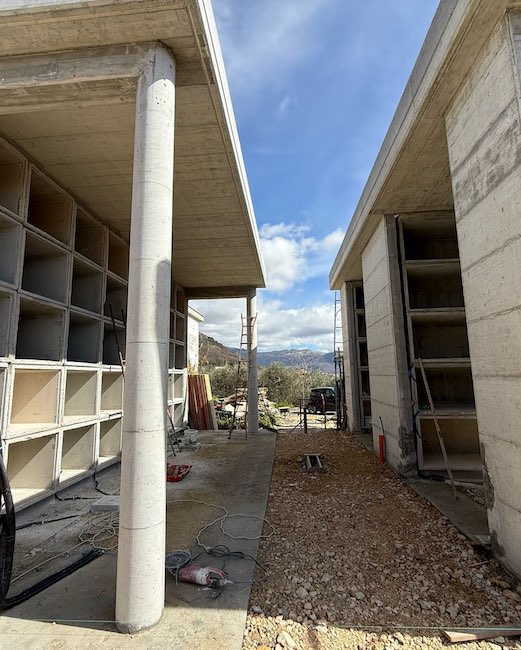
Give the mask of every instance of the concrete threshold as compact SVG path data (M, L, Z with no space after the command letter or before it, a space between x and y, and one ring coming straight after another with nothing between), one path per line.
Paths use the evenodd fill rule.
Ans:
M189 647L193 650L214 649L241 650L255 562L249 559L229 559L210 557L195 542L196 535L204 527L224 514L223 507L231 514L249 516L230 518L222 524L228 535L223 534L218 523L201 533L201 542L206 546L226 545L231 551L241 551L256 558L266 508L275 449L276 435L268 432L227 440L227 432L199 432L201 447L198 451L184 451L170 462L193 465L191 471L180 483L167 483L167 552L178 549L189 549L197 564L225 568L234 584L228 585L220 592L188 584L177 584L174 577L166 573L165 613L159 624L151 629L129 637L116 632L114 613L117 552L110 552L26 602L4 613L0 619L0 635L4 645L29 650L60 648L79 650L89 647L108 649L131 648L182 650ZM60 507L64 515L84 504L81 520L29 527L20 531L17 547L19 553L40 546L47 547L49 557L72 547L85 521L92 501L71 502L39 506L41 514ZM75 486L65 493L97 496L91 479ZM41 579L43 574L36 571L11 588L10 595ZM38 513L32 510L19 519L39 519ZM45 569L45 576L61 567L52 562ZM41 554L34 557L29 566L38 564L42 560ZM76 558L73 553L65 559L68 565ZM117 475L112 477L113 486L118 484ZM46 538L46 526L52 527ZM106 472L118 472L118 467Z
M475 544L487 547L490 545L490 538L486 508L480 505L465 495L458 492L458 499L454 499L452 488L448 483L437 481L431 481L423 479L412 479L406 482L414 491L428 501L447 518L458 530Z

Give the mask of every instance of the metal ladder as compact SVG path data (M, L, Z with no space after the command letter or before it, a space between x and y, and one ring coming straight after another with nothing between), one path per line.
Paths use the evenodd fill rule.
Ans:
M246 440L248 435L247 426L248 405L247 392L247 387L241 386L241 370L245 364L248 371L249 365L248 355L245 360L243 357L243 351L248 349L249 328L252 328L257 316L253 317L250 324L245 316L241 313L241 331L240 344L238 356L237 374L236 383L234 408L230 425L228 439L230 439L233 431L237 429L236 425L239 391L242 390L242 394L245 398L244 428Z

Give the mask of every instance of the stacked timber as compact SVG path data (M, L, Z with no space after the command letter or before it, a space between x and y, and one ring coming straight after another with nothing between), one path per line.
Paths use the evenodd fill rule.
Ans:
M217 430L217 423L210 382L208 374L190 374L188 378L189 412L188 420L190 428L201 430Z

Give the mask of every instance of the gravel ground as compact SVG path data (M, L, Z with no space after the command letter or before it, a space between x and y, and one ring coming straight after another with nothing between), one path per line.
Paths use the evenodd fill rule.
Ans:
M440 648L444 646L438 631L424 628L509 625L518 625L521 620L521 587L504 573L499 565L482 551L473 547L441 514L407 487L390 469L383 467L349 434L316 429L305 435L299 430L279 433L269 501L266 517L275 526L276 534L260 544L259 561L269 567L270 580L253 588L243 650L266 648L295 648L306 650L353 648L357 650L384 650L388 648ZM302 469L300 462L305 453L320 453L325 461L326 472L309 474ZM521 642L500 638L490 642L468 643L465 648L521 647Z

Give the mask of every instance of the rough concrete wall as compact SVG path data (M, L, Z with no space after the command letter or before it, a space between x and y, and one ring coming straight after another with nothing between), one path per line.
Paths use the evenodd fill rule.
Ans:
M362 254L362 264L365 302L372 414L372 423L374 447L378 449L378 437L382 430L382 422L386 441L386 461L401 474L409 474L416 456L411 446L411 430L404 411L404 390L407 384L407 376L403 374L403 365L399 361L399 356L404 353L403 336L403 323L399 323L397 317L397 309L401 304L400 291L392 265L396 260L393 255L393 242L389 240L391 223L383 216L378 227Z
M488 493L489 522L496 551L510 569L521 576L521 428L520 424L521 402L521 127L518 84L508 20L504 20L498 27L458 94L446 120L459 245L480 439ZM516 37L519 67L521 37ZM521 22L516 18L515 31L521 33Z
M350 430L358 430L360 426L358 411L358 407L354 400L358 399L353 383L357 381L357 372L356 359L354 355L355 345L355 334L353 326L353 306L350 283L344 283L340 292L341 300L342 330L344 362L345 386L345 393L348 421Z

